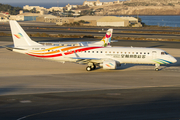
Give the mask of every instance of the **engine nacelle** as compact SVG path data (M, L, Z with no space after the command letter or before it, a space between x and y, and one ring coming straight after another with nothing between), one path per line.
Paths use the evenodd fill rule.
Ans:
M117 62L113 60L109 61L104 61L102 65L103 69L116 69L117 65Z

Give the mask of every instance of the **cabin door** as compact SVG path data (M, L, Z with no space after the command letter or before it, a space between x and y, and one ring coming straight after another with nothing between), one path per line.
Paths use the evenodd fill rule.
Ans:
M152 59L156 59L157 55L157 52L156 51L152 51Z

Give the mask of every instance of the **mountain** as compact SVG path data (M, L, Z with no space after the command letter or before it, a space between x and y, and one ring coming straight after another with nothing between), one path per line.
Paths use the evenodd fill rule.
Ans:
M7 4L1 4L0 2L0 12L7 12L12 15L16 15L20 13L18 12L23 9L19 7L14 7Z
M97 15L180 15L180 1L178 0L129 0L131 1L126 1L115 4L109 5L97 6L95 6L88 8L95 11L94 14Z

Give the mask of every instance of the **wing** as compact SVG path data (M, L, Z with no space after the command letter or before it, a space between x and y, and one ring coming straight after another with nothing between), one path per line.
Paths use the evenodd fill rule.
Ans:
M99 58L91 58L77 57L71 57L71 59L76 59L76 63L81 64L86 64L90 62L92 62L99 63L103 60Z

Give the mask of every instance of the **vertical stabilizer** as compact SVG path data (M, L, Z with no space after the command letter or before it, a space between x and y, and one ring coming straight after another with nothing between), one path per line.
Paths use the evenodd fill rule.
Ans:
M22 28L17 22L18 21L14 21L13 20L9 21L10 23L11 31L14 44L14 47L18 48L30 46L42 46L42 45L36 42L31 40L31 39Z
M105 36L104 37L101 41L105 42L104 43L103 47L104 46L105 47L110 45L113 31L113 29L108 29Z

